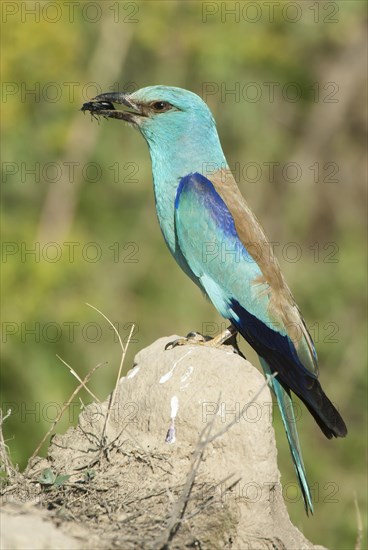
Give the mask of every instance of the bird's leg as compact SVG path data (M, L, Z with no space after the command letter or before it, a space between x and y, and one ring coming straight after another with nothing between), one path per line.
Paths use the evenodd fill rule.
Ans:
M169 343L165 346L165 350L172 349L177 346L181 346L190 344L201 345L212 347L222 348L225 345L234 347L234 352L242 355L238 347L236 339L237 333L237 329L231 324L227 328L215 337L213 338L201 334L197 332L191 332L184 338L180 338Z
M218 347L225 344L232 344L236 341L236 337L238 332L236 328L231 324L227 327L227 328L215 337L209 341L208 345Z

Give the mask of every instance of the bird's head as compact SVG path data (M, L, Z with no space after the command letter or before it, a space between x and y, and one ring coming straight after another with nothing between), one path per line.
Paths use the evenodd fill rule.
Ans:
M156 147L167 148L175 147L177 152L183 147L190 144L197 148L200 142L213 142L218 140L215 122L210 110L204 101L197 95L187 90L175 87L161 86L150 86L131 93L125 93L119 92L102 94L94 98L93 102L85 104L84 110L89 110L93 108L93 112L108 118L116 118L125 121L139 129L147 141L151 149ZM124 106L124 110L109 109L109 103ZM98 109L92 107L98 105Z

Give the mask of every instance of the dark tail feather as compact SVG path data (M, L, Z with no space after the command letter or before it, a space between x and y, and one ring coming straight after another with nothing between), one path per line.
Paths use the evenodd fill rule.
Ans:
M305 395L298 395L304 403L326 437L330 439L333 437L345 437L347 434L347 428L344 421L339 413L323 391L321 386L318 380L313 380L313 385Z

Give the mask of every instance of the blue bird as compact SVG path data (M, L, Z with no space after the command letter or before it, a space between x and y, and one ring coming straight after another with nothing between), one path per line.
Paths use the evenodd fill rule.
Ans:
M296 427L291 391L301 399L327 438L344 437L348 431L341 416L323 391L319 382L317 356L311 336L282 274L277 260L261 226L243 198L229 169L220 142L212 113L200 97L189 91L175 87L154 86L141 89L133 93L104 93L82 107L95 115L124 120L139 130L148 144L151 158L157 215L164 238L170 251L180 266L208 297L222 316L231 322L231 336L238 331L256 351L266 375L277 373L271 380L285 429L307 514L313 511L311 494L307 479ZM228 253L224 254L207 254L208 250L220 251L222 247ZM113 103L123 105L130 110L115 110Z

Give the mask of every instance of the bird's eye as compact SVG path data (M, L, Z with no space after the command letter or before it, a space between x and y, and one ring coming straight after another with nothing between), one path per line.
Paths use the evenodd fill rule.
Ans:
M159 112L163 112L168 110L172 108L172 106L170 103L162 101L156 101L151 104L151 107L154 111Z

